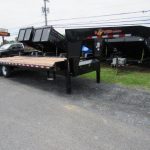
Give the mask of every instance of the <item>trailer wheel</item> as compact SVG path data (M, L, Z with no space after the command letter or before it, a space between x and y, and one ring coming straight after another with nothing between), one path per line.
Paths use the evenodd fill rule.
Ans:
M9 77L11 73L11 69L12 71L11 67L7 66L2 66L1 72L2 70L2 75L5 77Z

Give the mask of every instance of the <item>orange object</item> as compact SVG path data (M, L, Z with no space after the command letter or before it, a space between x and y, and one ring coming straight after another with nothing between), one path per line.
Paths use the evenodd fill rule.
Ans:
M6 32L0 32L0 36L10 36L10 33Z

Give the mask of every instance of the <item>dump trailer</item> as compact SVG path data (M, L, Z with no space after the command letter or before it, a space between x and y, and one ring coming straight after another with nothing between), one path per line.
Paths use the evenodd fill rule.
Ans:
M102 38L103 40L103 46L102 53L103 59L108 60L112 60L115 52L114 51L118 50L119 57L127 58L128 62L136 62L141 63L145 61L150 61L150 27L140 26L125 26L123 27L105 27L93 28L77 29L73 30L66 35L66 36L70 36L72 41L75 41L76 39L80 40L84 39L91 40Z
M48 27L35 28L31 27L20 29L18 36L18 41L23 43L24 44L34 48L37 49L42 52L43 55L38 55L34 56L21 54L17 55L19 56L0 58L0 60L1 72L4 77L9 77L14 70L15 72L16 68L27 69L47 72L47 76L49 79L51 74L54 80L55 79L57 74L64 76L66 81L66 89L67 93L71 93L72 90L71 85L71 78L74 77L78 76L82 74L94 71L96 71L96 79L97 83L100 83L100 58L101 52L100 50L102 45L101 43L101 39L96 39L87 41L83 41L86 39L79 40L78 38L72 40L72 36L70 36L70 33L72 33L72 29L68 30L66 30L66 37L65 37L58 32L51 26L46 26ZM83 51L83 46L87 44L89 44L91 48L90 51Z

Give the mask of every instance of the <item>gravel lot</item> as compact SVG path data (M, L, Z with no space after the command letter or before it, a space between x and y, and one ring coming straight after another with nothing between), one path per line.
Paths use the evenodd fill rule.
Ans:
M98 84L90 80L78 78L73 78L73 94L68 96L65 92L65 79L59 76L56 81L47 81L45 76L38 74L35 72L16 72L11 78L7 79L0 77L0 150L150 150L150 92L146 91L123 88L116 85L110 85L102 83Z

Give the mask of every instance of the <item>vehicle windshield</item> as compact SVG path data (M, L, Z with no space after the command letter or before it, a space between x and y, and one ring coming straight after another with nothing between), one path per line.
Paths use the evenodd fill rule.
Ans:
M10 44L4 44L6 45L2 45L0 48L1 49L7 49L12 45Z

